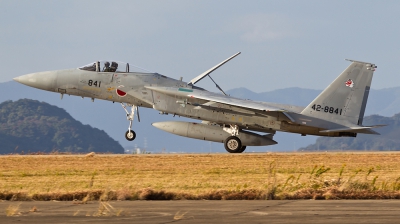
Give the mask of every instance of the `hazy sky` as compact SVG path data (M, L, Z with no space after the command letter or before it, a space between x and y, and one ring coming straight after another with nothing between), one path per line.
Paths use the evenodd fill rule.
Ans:
M173 1L97 1L32 1L0 0L0 56L2 71L0 75L0 82L10 81L13 77L34 72L78 67L97 60L108 59L123 61L175 78L183 77L185 82L239 51L243 53L213 73L213 77L224 90L240 87L245 87L256 92L261 92L290 87L298 87L316 89L323 89L342 71L350 64L343 58L347 58L375 63L378 67L371 87L377 89L400 86L400 77L397 66L400 60L400 1L236 1L204 1L177 0ZM213 91L217 91L207 78L197 84Z

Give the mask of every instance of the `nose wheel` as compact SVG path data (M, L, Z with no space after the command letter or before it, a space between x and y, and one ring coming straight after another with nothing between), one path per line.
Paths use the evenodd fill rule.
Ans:
M127 120L129 121L129 125L128 130L125 134L125 138L129 141L133 141L136 137L136 133L132 130L133 119L134 121L135 110L137 113L139 123L140 121L140 120L138 108L137 106L128 104L121 103L121 105L125 111L126 112ZM127 107L131 107L131 112L127 112L129 111L125 108Z
M136 133L132 130L128 130L125 134L125 138L129 141L133 141L136 137Z

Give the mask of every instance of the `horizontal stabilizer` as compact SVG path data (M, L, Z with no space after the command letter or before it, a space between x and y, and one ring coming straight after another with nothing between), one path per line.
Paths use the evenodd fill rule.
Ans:
M373 126L361 126L347 127L335 129L325 130L319 132L323 133L338 132L346 132L359 133L368 134L372 134L381 135L377 132L370 129L376 128L383 127L387 125L375 125Z

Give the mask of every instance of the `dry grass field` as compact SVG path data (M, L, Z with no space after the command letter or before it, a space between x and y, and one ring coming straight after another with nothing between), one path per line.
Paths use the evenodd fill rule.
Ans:
M90 200L138 200L153 199L158 200L201 199L215 200L244 199L373 199L400 198L400 153L385 152L357 153L332 152L328 153L282 153L230 154L124 155L28 155L0 156L0 200L78 200L80 204Z

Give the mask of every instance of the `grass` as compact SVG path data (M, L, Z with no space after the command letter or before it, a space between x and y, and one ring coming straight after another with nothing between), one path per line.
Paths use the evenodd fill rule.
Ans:
M154 155L66 155L0 156L0 200L79 200L83 203L93 200L150 200L205 199L209 200L254 199L371 199L400 198L400 153L375 153L280 153L246 154ZM103 204L105 210L112 209Z

